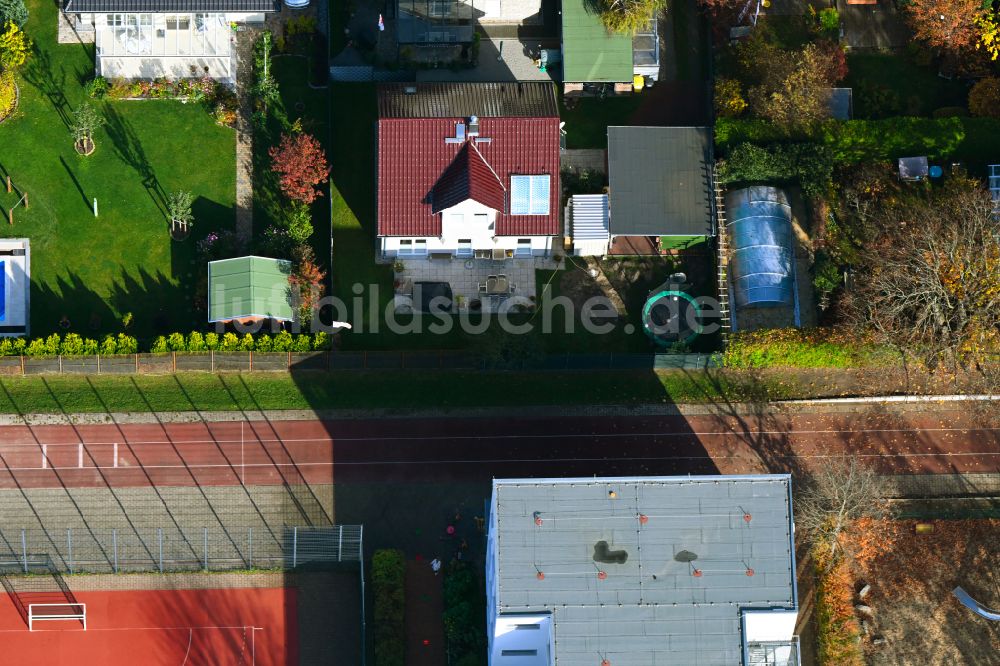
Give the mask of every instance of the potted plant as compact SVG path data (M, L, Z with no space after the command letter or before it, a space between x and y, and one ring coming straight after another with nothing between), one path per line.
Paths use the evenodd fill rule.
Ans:
M105 123L105 119L89 104L83 104L74 111L71 127L74 138L74 147L78 154L86 156L92 154L96 147L93 138L93 133Z
M193 197L190 192L182 191L178 191L169 195L167 203L168 211L170 218L170 225L171 235L174 240L184 240L188 235L190 231L190 227L194 219L192 212Z

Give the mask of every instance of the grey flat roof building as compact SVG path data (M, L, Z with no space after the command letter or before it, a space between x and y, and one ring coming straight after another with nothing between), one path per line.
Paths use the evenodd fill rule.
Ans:
M614 127L608 127L608 159L611 235L642 236L713 236L715 232L713 204L714 190L712 179L713 156L711 129L703 127Z
M790 650L797 608L789 475L494 480L487 558L487 593L492 665L601 664L604 659L613 666L710 665L751 664L759 641L780 642ZM541 635L552 634L547 653L519 640L522 634L536 640L540 632L510 631L511 617L541 623Z

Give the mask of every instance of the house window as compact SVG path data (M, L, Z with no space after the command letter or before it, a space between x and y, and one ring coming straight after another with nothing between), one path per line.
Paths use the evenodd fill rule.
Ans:
M460 257L472 257L473 255L472 239L459 239L456 255Z
M405 239L399 241L399 249L398 254L401 256L422 256L427 254L427 244L426 240L420 239Z
M123 14L106 14L106 24L111 27L123 25Z
M549 204L550 184L550 175L517 175L511 177L511 183L510 206L512 215L548 215L550 210Z
M516 256L531 256L532 254L531 239L525 238L519 238L517 241Z
M445 17L449 14L451 7L451 0L428 0L428 13L430 17Z
M168 15L166 18L166 28L169 30L190 30L190 16L186 16Z

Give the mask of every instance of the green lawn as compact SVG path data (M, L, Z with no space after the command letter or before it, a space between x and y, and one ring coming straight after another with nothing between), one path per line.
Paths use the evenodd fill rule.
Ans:
M70 317L71 330L90 336L119 329L117 322L126 311L134 314L133 332L142 338L165 330L188 329L203 324L204 316L195 311L192 295L199 268L194 259L196 241L211 231L229 228L234 224L235 176L235 131L216 125L202 106L169 101L97 103L108 124L95 134L96 152L88 158L76 155L67 123L70 115L86 98L81 84L94 74L93 47L56 44L56 3L27 0L31 16L26 28L37 50L18 78L22 98L17 116L0 125L0 175L10 174L16 186L29 194L30 209L15 209L15 226L3 225L3 237L28 237L31 242L32 285L31 306L32 334L39 335L55 331L62 316ZM194 232L181 244L170 241L164 203L165 194L182 188L196 195ZM4 214L18 198L0 190L0 207ZM98 199L99 217L93 218L92 199Z
M615 125L631 125L630 119L645 99L642 95L609 96L603 99L594 97L576 98L571 104L573 108L567 108L563 95L558 95L560 117L565 123L567 148L574 149L596 148L607 149L607 127Z
M645 404L717 400L720 396L735 399L743 395L742 380L733 372L642 371L494 373L432 371L426 372L330 372L238 374L217 375L194 373L159 376L100 376L0 378L0 413L202 411L268 409L405 408L467 408L528 405ZM771 387L781 396L795 395L796 388L775 381Z

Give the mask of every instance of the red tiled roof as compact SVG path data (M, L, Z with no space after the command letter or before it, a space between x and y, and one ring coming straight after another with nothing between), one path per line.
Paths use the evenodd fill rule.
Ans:
M559 205L561 194L559 179L559 117L532 118L528 117L480 118L480 138L490 138L490 143L475 143L475 150L469 151L464 143L446 143L444 138L456 136L456 125L464 118L381 118L378 125L378 174L377 195L378 235L383 236L436 236L441 234L441 214L435 214L434 196L452 196L455 177L451 172L462 152L469 152L467 172L472 183L470 197L491 207L499 203L496 189L481 171L486 164L499 179L505 199L510 189L510 175L551 175L549 215L510 215L505 212L510 205L505 201L497 216L496 235L503 236L555 235L559 233ZM484 163L480 164L472 155L477 149Z
M432 212L436 214L470 199L501 212L505 210L506 192L504 186L472 142L466 142L454 160L434 186L431 195Z

